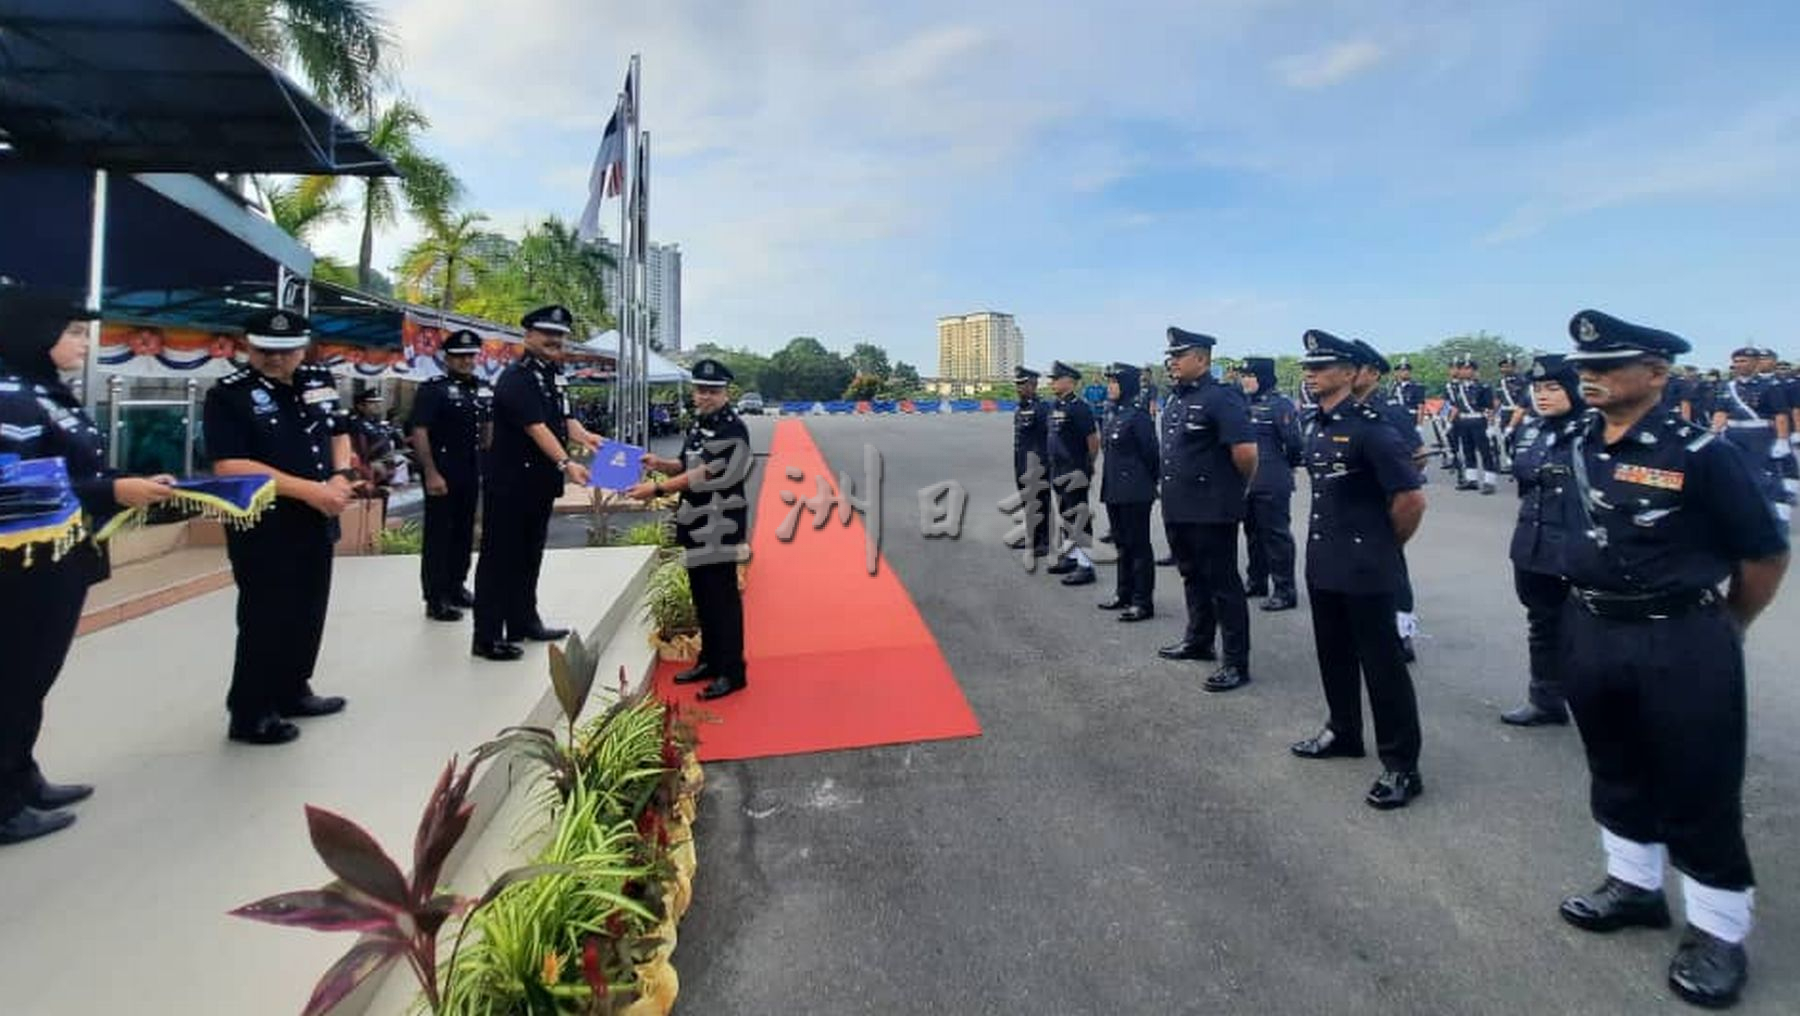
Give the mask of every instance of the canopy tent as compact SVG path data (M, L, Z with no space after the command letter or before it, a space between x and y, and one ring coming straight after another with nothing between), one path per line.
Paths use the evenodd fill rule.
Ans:
M119 171L271 173L347 175L395 175L395 169L356 132L308 96L299 86L176 0L6 0L0 7L0 161L81 166Z
M647 355L646 375L644 380L652 384L687 383L692 379L689 371L651 350ZM584 342L574 344L572 348L615 363L618 356L618 331L608 331L597 333ZM602 372L610 379L611 369Z

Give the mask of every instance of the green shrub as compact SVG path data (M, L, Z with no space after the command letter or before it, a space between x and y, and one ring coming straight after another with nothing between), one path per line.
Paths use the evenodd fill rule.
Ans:
M697 614L694 606L687 570L678 558L660 563L651 576L646 597L646 612L660 634L666 637L674 633L692 631L698 628Z
M383 555L395 555L418 554L422 552L423 538L422 526L416 521L409 520L396 527L383 528L376 535L377 552Z

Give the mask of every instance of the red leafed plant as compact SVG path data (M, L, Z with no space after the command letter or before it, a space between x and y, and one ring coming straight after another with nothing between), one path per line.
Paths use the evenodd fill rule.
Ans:
M364 828L330 811L308 805L305 812L313 847L337 879L322 888L277 894L233 910L231 915L267 923L326 931L354 931L363 937L320 978L302 1016L319 1016L330 1011L368 979L398 959L406 958L433 1013L440 1011L443 987L438 982L437 946L439 933L451 917L464 917L493 900L502 890L521 881L566 869L560 865L537 865L517 868L500 875L479 899L438 891L437 884L448 857L468 827L475 806L466 799L478 762L458 770L454 756L442 773L423 813L415 840L412 874L409 879ZM454 970L454 953L445 969Z

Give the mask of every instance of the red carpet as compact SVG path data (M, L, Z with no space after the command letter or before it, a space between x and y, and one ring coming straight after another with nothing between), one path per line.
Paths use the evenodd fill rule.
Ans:
M800 420L777 423L751 536L752 557L745 599L748 689L699 706L716 721L701 724L699 757L705 761L741 759L980 735L980 728L937 644L898 577L883 559L875 577L866 573L863 517L845 527L836 509L825 528L814 530L811 512L803 513L792 541L781 543L775 532L791 508L779 499L783 490L804 498L815 494L815 475L837 481ZM662 698L691 706L700 685L674 686L669 678L685 665L662 663L654 678ZM847 464L861 496L860 463ZM803 470L803 481L786 479L790 468ZM891 511L882 528L900 524Z

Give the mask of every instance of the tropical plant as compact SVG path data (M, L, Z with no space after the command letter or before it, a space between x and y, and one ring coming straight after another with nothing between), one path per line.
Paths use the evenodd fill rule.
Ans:
M439 891L441 871L469 824L475 807L466 799L479 761L472 761L459 771L454 757L441 774L417 829L412 874L408 877L364 828L334 813L308 804L306 814L313 847L337 879L321 888L274 895L233 910L230 915L263 922L326 931L353 931L363 936L318 982L302 1016L326 1014L364 982L403 957L414 973L432 1013L441 1013L443 996L454 986L454 949L441 984L437 956L439 934L454 916L466 921L511 885L564 870L554 866L535 865L512 869L499 876L479 899Z
M199 12L266 61L296 70L320 101L344 112L366 109L385 75L392 39L372 0L189 0Z
M699 627L687 571L682 562L677 559L663 562L651 573L646 595L645 609L659 635L666 639L674 635L694 631Z
M576 321L575 333L579 338L613 325L605 288L605 271L616 266L615 258L598 244L582 241L573 225L551 216L531 227L454 309L496 320L514 320L535 306L549 301L569 307Z
M258 178L257 187L274 224L288 234L304 243L312 242L317 228L343 219L349 210L335 193L335 179L330 177L308 176L284 183L272 183Z
M445 215L461 195L462 186L445 163L423 152L420 139L431 123L424 113L405 98L398 98L382 109L371 113L367 122L370 145L389 159L402 175L397 183L385 177L363 177L362 228L358 261L358 287L367 290L371 284L374 233L378 227L391 226L396 220L402 198L410 212L422 218Z
M493 235L480 228L488 216L478 212L447 213L437 210L427 210L422 218L427 233L404 253L400 269L400 280L409 287L409 296L415 300L432 299L444 311L455 309L457 291L470 292L491 269L482 251Z
M626 529L616 540L614 546L649 546L664 549L673 548L676 544L673 526L668 519L657 521L648 521L635 524Z
M418 522L409 520L398 526L381 528L376 534L376 548L378 553L384 555L401 555L418 554L422 552L423 538L422 528Z

